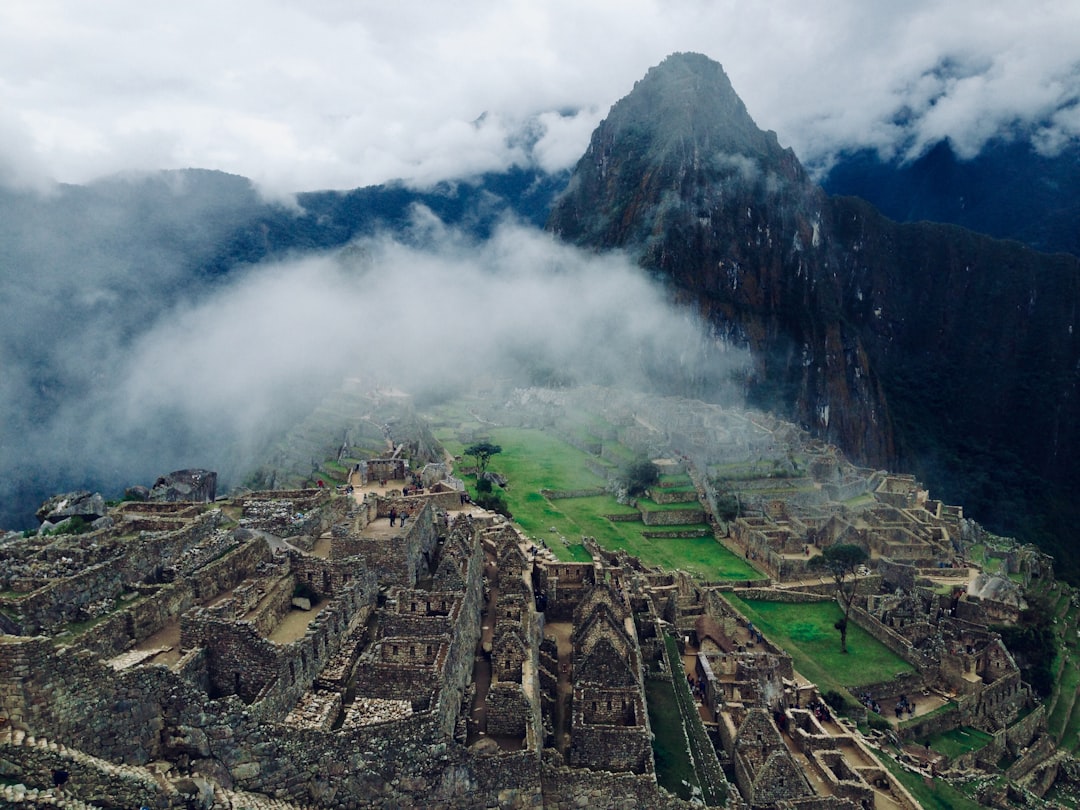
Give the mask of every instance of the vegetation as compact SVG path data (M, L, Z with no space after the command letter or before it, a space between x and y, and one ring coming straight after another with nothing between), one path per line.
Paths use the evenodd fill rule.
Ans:
M647 704L651 727L654 734L653 747L658 783L670 792L685 800L690 800L692 787L700 787L690 756L678 706L672 684L666 680L646 679L645 684Z
M690 753L694 763L694 768L699 778L706 804L710 806L722 806L727 798L723 780L720 774L713 774L713 770L719 770L714 748L706 733L688 684L681 671L681 655L675 638L669 635L664 638L672 670L672 683L686 735L690 745Z
M962 727L936 734L926 740L927 747L944 755L951 759L983 748L993 739L992 735L974 728Z
M657 467L650 459L642 457L633 462L626 470L625 475L628 493L633 497L645 493L648 489L659 481L659 471Z
M1003 641L1020 668L1023 679L1029 683L1042 698L1050 695L1054 687L1053 664L1057 650L1057 646L1053 627L1054 609L1046 597L1031 593L1028 597L1028 609L1022 614L1020 624L1013 626L997 626L992 629L1001 634Z
M645 527L641 522L611 521L606 515L637 515L638 509L620 503L610 494L565 498L548 497L544 491L601 491L608 481L594 470L603 462L546 431L526 428L494 428L487 439L501 448L499 470L508 482L506 489L497 493L505 507L522 530L538 542L543 541L559 559L585 561L590 559L580 543L581 536L593 537L604 549L626 551L648 564L683 570L709 581L759 579L763 575L747 561L729 551L713 538L711 527L706 524L671 526L670 530L705 530L707 537L644 537L646 530L664 530L664 526ZM450 452L463 455L470 445L461 441L462 427L444 425L434 432ZM657 505L647 499L640 499L640 507L660 511L693 508L694 504ZM479 504L483 498L475 474L462 477L472 489Z
M847 654L847 643L848 621L857 586L856 580L858 568L863 565L867 558L867 553L862 547L852 544L835 544L824 549L821 555L813 557L808 567L823 570L833 577L843 603L843 614L833 625L839 631L841 639L841 652ZM852 582L846 583L850 576Z
M67 519L51 528L40 533L44 536L73 535L86 533L92 530L92 525L80 516L76 515Z
M835 690L842 694L850 688L888 680L899 674L914 671L913 667L856 625L849 627L849 650L842 654L831 641L836 620L843 615L836 602L790 603L743 600L733 594L723 595L774 643L785 649L792 657L796 668L824 691Z
M480 441L469 446L464 450L464 454L475 458L476 468L476 476L478 481L482 481L486 480L487 468L491 457L502 452L502 447L487 441Z

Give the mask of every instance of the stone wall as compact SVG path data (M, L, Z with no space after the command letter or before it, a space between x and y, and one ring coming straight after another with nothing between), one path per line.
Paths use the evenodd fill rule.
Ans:
M358 555L363 557L366 565L382 583L412 587L421 576L428 571L438 540L437 528L433 520L433 507L426 501L417 514L412 515L405 528L390 537L368 535L355 532L349 523L340 523L333 526L330 554L331 560L340 560Z
M663 510L642 510L642 520L645 525L650 526L673 525L687 525L705 522L705 513L700 507L691 509Z
M574 490L559 490L541 489L540 491L543 496L552 500L590 497L604 495L608 491L606 487L593 487Z
M520 683L500 682L491 685L486 698L487 716L487 734L522 739L526 736L526 729L531 709Z
M698 493L694 490L677 490L665 488L662 486L649 489L649 498L658 504L689 503L698 503Z
M1040 733L1046 730L1046 712L1044 704L1040 704L1025 717L1019 720L1006 730L1006 744L1011 753L1015 755L1031 744L1032 740Z
M891 629L883 625L864 610L853 604L849 616L850 620L907 662L921 671L925 675L932 675L937 672L936 662L927 655L911 647L905 638Z
M774 588L740 588L735 590L740 599L767 601L782 603L806 603L832 601L831 597L826 595L798 590L794 590ZM831 586L833 590L836 586Z
M571 744L570 761L572 765L603 771L623 771L640 774L652 772L652 750L648 730L644 725L635 727L583 724L575 724Z
M220 510L211 510L180 530L162 535L144 535L122 542L111 559L92 565L75 576L54 581L10 604L20 613L17 620L24 634L31 635L42 632L55 632L67 624L102 615L126 591L130 591L136 584L155 580L158 571L180 565L183 572L196 569L205 562L203 555L192 552L212 536L224 520ZM215 544L215 553L221 552Z
M688 810L697 806L672 796L658 786L652 774L640 774L582 771L544 760L542 764L541 777L545 810L580 810L585 807L591 810Z

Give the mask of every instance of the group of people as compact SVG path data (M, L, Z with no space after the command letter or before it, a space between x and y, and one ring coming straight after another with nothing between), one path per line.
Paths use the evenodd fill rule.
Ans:
M864 694L861 698L862 704L869 710L877 714L881 714L881 708L879 702L871 698L869 694Z
M403 510L399 513L395 507L391 507L389 514L390 527L394 527L396 520L400 520L400 526L404 527L409 513Z
M910 700L904 695L900 695L894 710L897 720L901 719L905 711L910 717L914 715L916 708L914 701Z
M820 699L816 698L807 705L807 709L813 713L816 719L827 722L831 720L831 713L828 706Z

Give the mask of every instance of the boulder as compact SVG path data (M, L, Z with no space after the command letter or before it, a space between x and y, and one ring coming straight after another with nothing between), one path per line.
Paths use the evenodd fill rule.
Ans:
M124 499L130 501L145 501L149 499L150 495L150 490L146 486L136 485L125 489L124 494Z
M74 517L82 517L88 524L108 514L103 496L99 493L91 493L87 491L76 491L60 495L56 495L44 502L35 514L40 523L48 522L54 525Z
M167 502L193 502L210 503L216 499L216 490L217 472L199 469L187 469L173 472L157 479L150 491L149 497L150 501Z

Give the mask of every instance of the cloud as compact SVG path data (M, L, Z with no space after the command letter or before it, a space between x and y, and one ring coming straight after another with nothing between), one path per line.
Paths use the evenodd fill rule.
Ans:
M14 520L11 503L23 504L22 522L48 494L80 485L114 494L131 483L149 483L172 468L216 468L229 486L266 452L266 447L346 379L417 393L454 390L478 376L521 384L600 384L738 398L730 376L748 362L746 353L717 343L695 317L670 302L661 287L621 255L595 256L561 244L540 231L505 223L483 244L445 226L424 208L415 211L407 245L385 235L355 243L342 250L234 270L225 283L207 287L208 294L156 310L121 294L121 302L142 324L111 317L107 301L98 317L80 309L79 328L59 336L43 358L18 349L7 356L0 386L0 501L5 522ZM71 282L70 295L105 291L114 282L103 263ZM25 405L50 383L58 391L51 412L28 413ZM145 282L164 289L175 257L162 256L159 267L147 267ZM40 376L44 368L55 378L51 383ZM14 345L8 334L0 349Z
M1077 115L1058 110L1077 106L1080 5L1056 0L919 0L898 5L835 0L749 2L564 0L546 2L467 0L452 6L415 2L380 4L317 0L307 3L197 0L167 7L124 0L89 5L73 0L15 0L0 7L0 109L26 136L15 150L0 132L1 166L40 164L40 174L78 183L117 170L204 167L244 174L275 194L320 188L348 188L400 178L421 184L532 160L549 169L568 167L582 154L596 120L652 66L674 51L701 51L723 63L755 119L812 165L824 165L837 150L868 146L899 155L917 151L935 138L949 137L965 155L1002 130L1037 139L1044 149L1078 136ZM539 128L535 151L521 150L521 135Z

